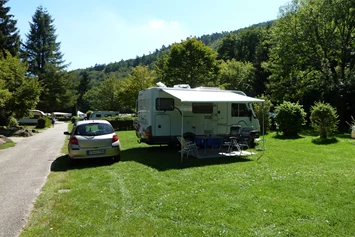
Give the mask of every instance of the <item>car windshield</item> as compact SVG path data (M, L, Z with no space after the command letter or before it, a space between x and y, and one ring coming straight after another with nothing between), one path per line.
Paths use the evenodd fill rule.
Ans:
M95 123L92 123L88 124L84 124L77 126L75 131L74 134L75 135L92 136L96 136L110 134L114 132L114 131L111 125L107 124Z

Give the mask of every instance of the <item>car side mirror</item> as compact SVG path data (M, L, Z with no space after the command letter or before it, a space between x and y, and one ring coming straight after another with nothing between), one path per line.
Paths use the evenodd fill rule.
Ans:
M69 135L71 134L67 131L63 133L65 134L63 135Z

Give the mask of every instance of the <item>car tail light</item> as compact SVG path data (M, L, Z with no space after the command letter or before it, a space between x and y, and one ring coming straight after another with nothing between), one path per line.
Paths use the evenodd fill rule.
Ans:
M144 133L147 138L151 137L152 133L150 132L152 131L151 126L149 126L145 129Z
M74 136L75 137L71 137L69 141L70 144L75 145L80 145L78 143L78 139Z
M119 138L117 134L114 134L112 138L112 143L113 143L119 140Z

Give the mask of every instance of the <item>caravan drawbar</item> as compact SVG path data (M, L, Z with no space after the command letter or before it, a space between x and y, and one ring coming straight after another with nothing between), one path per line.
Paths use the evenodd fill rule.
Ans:
M162 83L157 83L158 87L153 87L140 91L138 95L137 110L136 134L140 142L146 143L150 145L159 144L170 144L178 142L176 137L184 134L228 136L232 126L237 125L250 128L259 131L260 127L259 121L255 115L251 103L254 102L264 102L262 100L246 96L243 91L224 90L216 88L208 88L204 87L192 88L186 84L175 85L174 87L167 87Z

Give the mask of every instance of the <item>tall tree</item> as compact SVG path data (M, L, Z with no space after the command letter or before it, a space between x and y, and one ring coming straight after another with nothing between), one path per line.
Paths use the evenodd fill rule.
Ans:
M236 55L235 59L238 61L246 61L254 63L255 61L257 47L260 45L262 37L262 27L250 27L240 31L237 35L236 48Z
M253 26L245 29L239 30L234 33L228 33L222 40L222 42L217 49L218 54L218 58L226 61L234 59L240 62L251 62L256 69L255 74L255 78L252 85L254 91L258 94L264 93L268 75L261 66L262 61L267 61L268 57L268 41L266 40L268 36L268 32L270 25L268 24L264 26L254 27Z
M71 111L72 106L76 105L77 95L75 89L74 91L75 86L70 73L63 71L58 71L54 65L50 64L46 64L44 70L40 77L43 87L43 91L40 97L40 101L38 104L37 108L44 111L48 112L61 111Z
M38 77L44 89L40 97L40 101L37 108L47 112L52 112L58 110L69 110L76 104L76 93L73 92L75 84L71 83L71 75L63 70L65 67L62 53L60 51L60 42L57 42L57 36L55 33L56 30L53 21L52 16L41 6L37 8L30 24L30 32L26 34L27 40L25 44L23 44L21 55L28 65L28 69L27 73L32 77Z
M236 34L230 33L228 33L224 38L223 36L222 42L219 46L217 50L218 54L218 58L223 60L225 61L229 60L236 59L237 47L237 38Z
M152 86L155 79L155 71L153 71L149 70L148 66L138 66L133 69L133 75L121 81L120 82L120 90L119 97L123 108L128 109L134 109L136 105L136 102L139 91L143 90Z
M251 94L253 90L252 86L255 78L255 69L251 62L240 62L233 59L231 60L227 60L226 62L222 61L220 65L220 82L222 86L226 89L235 90L241 90L247 93L247 94Z
M13 57L9 54L6 58L1 56L0 57L0 126L7 125L8 119L12 116L18 118L20 118L28 114L29 110L35 108L39 100L39 97L42 89L39 82L37 78L25 78L26 67L17 57Z
M118 97L119 91L119 82L117 78L112 74L107 78L98 86L91 88L83 97L83 99L89 102L90 108L90 109L95 110L111 110L118 111L122 108Z
M257 95L261 95L265 93L268 80L269 72L265 70L262 66L264 62L268 61L269 57L268 54L271 46L270 45L269 37L270 33L271 26L266 24L265 28L262 28L261 31L260 41L258 45L256 46L255 57L253 64L256 70L256 74L255 78L254 85L253 87Z
M53 23L54 21L48 11L41 6L37 8L37 9L30 23L30 30L29 34L26 34L27 40L22 49L23 53L23 57L28 64L28 70L29 74L36 76L40 76L40 74L45 72L45 68L46 64L50 63L51 64L60 70L66 67L63 60L63 55L60 51L60 42L57 42L57 36L55 33L56 29Z
M209 47L205 45L200 41L195 38L191 38L181 43L176 43L172 45L170 52L167 56L160 57L156 66L159 79L164 79L161 81L168 85L181 84L188 84L193 87L200 86L215 86L218 84L217 80L218 72L217 59L216 61L217 54Z
M80 82L77 88L76 88L78 92L78 97L77 101L78 109L82 111L85 111L89 110L89 105L88 103L83 97L85 94L90 88L90 79L89 74L85 71L81 77L80 80Z
M19 52L20 44L20 39L19 32L16 26L17 22L18 21L13 19L14 15L10 14L9 15L10 7L5 7L5 4L9 1L7 0L0 0L0 48L2 55L6 55L5 52L8 51L12 56L16 56Z
M281 9L281 17L277 20L276 24L273 28L272 40L273 44L270 54L270 59L268 63L264 65L271 73L269 88L279 101L286 99L301 100L310 94L316 91L321 98L317 98L317 100L323 99L331 103L337 107L339 117L343 122L345 109L346 108L353 105L352 101L346 101L346 98L353 98L352 94L355 92L355 49L355 1L331 0L295 0L290 3Z

